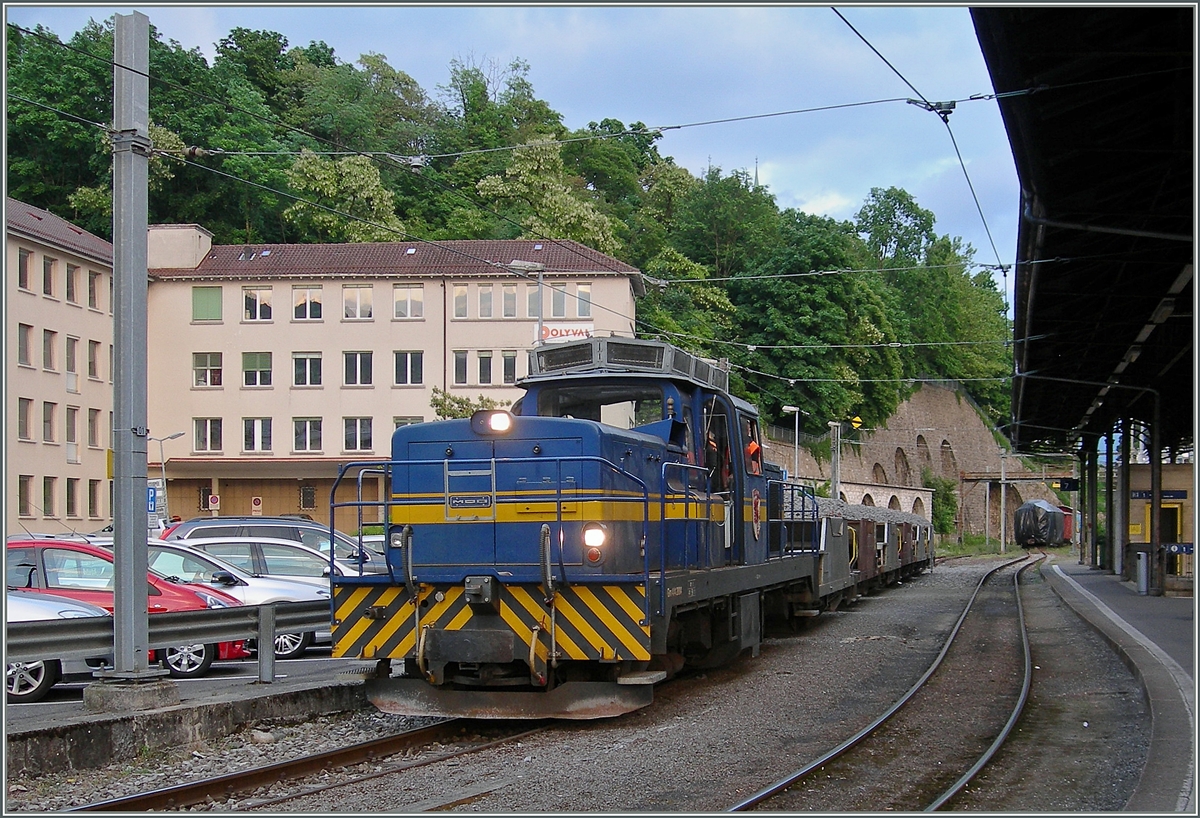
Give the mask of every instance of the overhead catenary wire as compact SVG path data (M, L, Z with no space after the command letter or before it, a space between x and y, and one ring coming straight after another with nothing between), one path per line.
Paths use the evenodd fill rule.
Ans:
M198 163L188 161L179 157L172 157L184 163L228 178L252 186L260 188L293 200L304 205L318 208L345 218L356 220L396 234L408 240L422 242L455 252L452 248L448 248L437 242L423 239L400 230L349 214L316 202L278 190L207 167ZM818 110L827 110L831 108L846 107L854 107L867 104L876 104L883 102L900 100L877 100L864 103L856 103L838 106L825 106L821 108L805 109L744 117L735 117L722 120L710 120L702 122L689 123L678 126L666 126L662 129L670 129L674 127L695 127L710 124L716 124L722 122L729 122L773 116L779 116ZM673 335L677 337L687 337L706 343L729 343L722 342L717 339L709 339L668 332L655 327L642 319L632 318L609 308L609 312L631 322L644 327L650 331L666 335ZM111 129L99 123L90 121L61 110L55 109L38 102L18 97L13 97L34 105L52 110L86 124L92 125L111 133ZM273 125L284 127L301 134L320 141L330 142L300 129L284 125L271 118L263 117L253 112L242 111L247 114L263 120ZM639 130L628 130L614 134L599 134L582 138L578 141L609 138L625 135L650 133L652 131ZM112 61L101 58L82 50L63 44L56 40L45 38L36 32L29 32L59 45L81 53L94 59L98 59L111 65ZM476 258L464 253L459 254L470 257L477 261L502 268L506 271L528 279L533 277L510 269L504 265L498 263ZM868 348L886 346L896 347L896 342L886 344L852 345L840 345L824 348ZM457 193L473 205L487 210L461 193L448 186L442 186L449 191ZM861 379L823 379L828 382L868 382ZM795 346L791 347L781 346L776 348L787 349L821 348L821 345L813 345L809 346ZM221 102L205 95L196 93L190 89L182 89L199 97L210 101ZM736 367L745 371L770 377L777 377L745 367ZM344 151L345 155L358 155L371 156L365 152L351 151ZM182 87L158 78L150 77L158 81L177 88ZM704 283L701 281L677 280L670 283ZM394 153L383 154L394 161L398 158ZM514 150L527 146L521 145L519 146L511 146L505 149ZM794 385L795 379L780 378ZM548 242L557 243L555 239L545 238ZM920 344L900 344L900 346L915 346ZM607 309L602 305L595 304L599 309ZM754 345L746 344L746 348L753 349ZM172 155L168 152L160 152L161 155ZM811 273L807 275L816 275L822 273ZM910 379L899 379L914 382ZM897 379L885 379L891 381ZM976 98L981 98L978 94ZM444 156L453 156L449 154Z

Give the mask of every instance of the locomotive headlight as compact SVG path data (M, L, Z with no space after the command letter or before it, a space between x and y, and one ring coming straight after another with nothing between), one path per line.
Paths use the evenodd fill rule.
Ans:
M587 563L593 565L598 565L604 558L603 548L607 540L607 531L602 524L593 522L586 524L583 530L584 558Z
M476 434L491 435L500 435L508 433L514 425L513 415L505 410L480 410L473 414L471 420L471 428Z

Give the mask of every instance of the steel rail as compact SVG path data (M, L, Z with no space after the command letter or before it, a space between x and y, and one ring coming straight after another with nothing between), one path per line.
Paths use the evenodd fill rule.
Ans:
M386 757L429 743L452 740L459 737L463 719L449 719L433 725L337 749L265 766L72 808L65 811L153 811L182 808L197 804L226 799L236 793L250 791L340 767L348 767ZM435 758L400 765L342 782L323 786L311 791L318 791L348 784L479 750L545 729L545 723L529 730L529 724L524 722L522 731L454 753L439 755ZM290 800L310 793L302 792L260 803L254 806Z
M884 712L864 728L811 763L757 792L725 810L726 812L743 811L760 803L781 792L807 776L820 767L841 755L862 741L893 716L915 696L942 663L972 608L981 588L996 573L1029 558L1024 556L996 566L985 573L977 585L938 655L914 685Z
M936 811L962 790L991 759L999 748L1003 745L1020 716L1027 701L1031 685L1032 673L1031 651L1020 592L1020 577L1028 569L1042 562L1046 558L1044 553L1038 560L1021 567L1014 577L1014 590L1017 606L1019 629L1021 635L1024 664L1024 676L1020 695L1005 725L997 737L989 747L966 773L939 797L924 808L926 812Z

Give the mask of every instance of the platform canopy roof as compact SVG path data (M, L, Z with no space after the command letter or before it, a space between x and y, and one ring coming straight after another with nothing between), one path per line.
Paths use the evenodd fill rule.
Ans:
M1008 434L1018 452L1073 450L1087 437L1104 435L1123 417L1152 422L1157 394L1162 446L1185 447L1194 442L1194 389L1195 75L1195 5L977 7L970 11L1007 129L1023 194L1015 277L1013 419Z

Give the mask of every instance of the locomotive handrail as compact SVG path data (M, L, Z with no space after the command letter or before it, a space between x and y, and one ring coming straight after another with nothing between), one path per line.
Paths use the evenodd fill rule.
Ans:
M337 508L382 506L387 514L384 523L386 543L391 524L392 496L391 483L394 472L398 467L430 466L443 461L421 460L379 461L353 461L342 465L331 489L330 500L331 520ZM593 462L605 467L633 484L642 505L642 541L647 541L649 525L649 488L646 482L605 457L588 455L568 455L564 456L538 456L487 458L456 458L455 462L462 465L487 462L494 471L496 462L507 464L524 463L555 464L557 478L555 492L556 522L560 532L562 528L563 483L562 474L564 464L572 462ZM355 501L336 501L336 492L341 482L352 469L384 471L386 482L383 500L365 501L361 499L361 487ZM574 501L585 502L592 498L612 497L600 488L595 491L584 492L577 490ZM563 583L568 581L566 567L560 547L559 562ZM643 566L643 580L648 588L650 571L648 555ZM397 579L388 561L388 575L393 583ZM649 603L647 602L647 617L649 614Z
M699 492L694 491L686 473L690 470L701 474L707 479L709 469L693 464L672 461L663 463L661 470L660 513L660 574L658 615L663 615L666 610L666 573L667 539L666 508L668 491L670 487L668 471L677 467L681 472L684 504L684 553L687 560L688 515L687 511L694 496L697 507L702 503ZM711 492L706 492L703 500L705 507L705 521L710 520L713 501ZM700 552L700 533L698 528L697 535L697 565L701 565ZM711 569L711 560L705 559L702 567ZM681 492L672 492L676 497Z
M775 518L768 516L768 525L780 532L780 552L778 556L799 551L806 552L816 552L820 550L818 533L815 524L819 518L819 511L815 501L816 495L812 488L804 485L781 480L767 480L768 497L773 485L781 488L779 517ZM790 548L785 552L783 544L784 525L788 523L814 522L809 548ZM785 515L785 506L791 513ZM795 513L799 504L799 513ZM813 503L807 502L811 498ZM801 502L797 503L798 497Z

